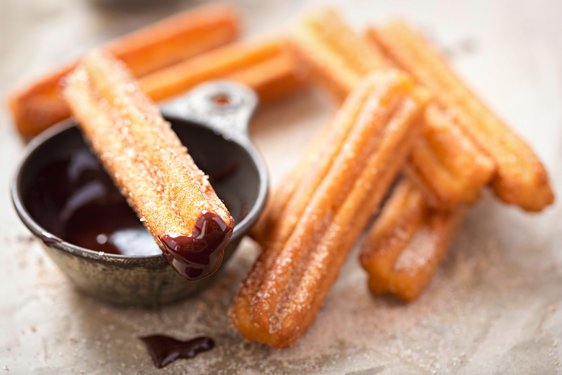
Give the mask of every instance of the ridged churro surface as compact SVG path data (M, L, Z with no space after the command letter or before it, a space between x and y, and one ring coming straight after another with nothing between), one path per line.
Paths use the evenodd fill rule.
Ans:
M457 208L451 211L440 211L431 209L426 203L423 194L405 178L394 191L382 211L373 227L369 232L361 250L360 259L362 265L369 275L369 288L374 295L391 294L406 301L411 301L419 297L430 282L453 239L459 225L464 215L464 208Z
M469 203L477 197L481 188L491 179L495 166L488 156L476 147L471 139L460 129L456 121L447 113L447 109L432 101L428 106L424 122L425 130L415 145L407 167L408 174L423 191L431 205L441 208L450 208L456 205ZM356 34L332 9L322 9L309 15L295 28L291 38L293 51L312 78L330 91L339 99L343 99L368 72L386 70L397 65L392 60L376 42L369 31L364 38Z
M325 296L336 277L345 258L403 164L415 137L417 120L423 108L423 101L410 81L399 73L393 71L385 74L375 74L366 78L347 100L336 116L325 139L325 152L316 165L303 175L293 194L274 235L266 245L235 300L231 313L233 324L248 339L276 347L289 346L301 337L313 322Z
M344 100L366 74L375 70L385 69L391 67L386 58L367 42L353 32L337 14L333 9L325 8L311 13L298 24L291 33L291 45L297 57L301 60L303 69L308 74L317 82L325 87L340 100Z
M435 208L449 210L461 204L468 204L473 202L479 197L481 189L490 181L495 171L495 164L460 128L453 117L433 103L427 107L424 117L423 135L416 142L405 168L406 175L422 190L429 205Z
M528 211L539 211L554 202L554 196L546 170L537 156L527 143L514 132L462 81L437 52L423 37L403 22L396 21L374 29L372 35L383 49L389 55L406 71L431 92L438 102L447 107L452 116L456 117L463 130L496 162L496 172L492 184L496 193L504 202L517 205Z
M206 176L195 164L167 122L162 117L158 109L139 88L125 66L107 54L99 51L90 54L82 60L76 70L65 81L64 95L86 138L110 175L146 227L152 234L174 268L184 276L194 279L206 276L218 268L222 260L223 250L231 235L234 222L221 200L217 197Z
M181 13L146 27L109 43L105 48L124 62L136 77L140 77L232 41L239 33L239 17L229 5L211 5ZM19 133L25 138L30 138L57 122L69 117L70 112L60 93L60 80L75 68L76 64L71 64L48 74L27 86L12 92L8 100L14 123Z

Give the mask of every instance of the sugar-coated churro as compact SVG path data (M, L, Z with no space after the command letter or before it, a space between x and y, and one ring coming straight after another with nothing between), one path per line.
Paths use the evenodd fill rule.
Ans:
M405 161L417 133L417 118L423 111L425 97L419 93L408 78L395 71L368 76L348 98L334 120L326 137L325 152L314 169L303 175L298 187L292 194L289 212L284 213L283 228L276 228L276 234L263 250L236 297L231 313L232 323L248 339L276 347L286 347L298 340L313 322L325 296L340 270L342 263Z
M372 46L353 32L332 9L324 8L310 14L297 25L291 34L290 44L296 55L304 64L301 64L314 80L325 87L340 100L344 100L365 75L372 71L391 67L387 59Z
M310 15L293 30L289 44L300 63L298 64L303 76L311 74L315 81L323 85L337 97L343 100L369 70L368 65L386 67L384 61L379 61L382 56L370 52L374 50L364 41L355 35L331 9L324 8ZM293 223L298 217L285 217L284 212L293 212L288 206L293 194L305 173L309 173L329 151L325 149L326 140L321 139L333 130L324 128L317 134L313 143L304 154L298 166L290 171L283 184L277 186L274 193L270 199L266 211L256 226L252 229L251 236L264 247L266 243L278 241L273 237L278 237L283 227L292 228ZM361 72L353 62L362 60L356 56L360 52L366 51L366 62L361 64L364 68ZM351 51L352 57L340 49ZM330 39L342 38L333 44ZM293 201L292 206L300 204ZM331 28L325 28L326 23ZM340 131L333 128L334 132Z
M412 301L419 297L431 280L453 239L459 225L464 215L465 208L457 208L451 211L442 211L431 209L426 203L423 194L405 178L393 192L366 238L361 250L360 259L362 265L369 275L369 288L374 295L392 294L405 301Z
M287 211L285 209L295 193L299 188L306 175L310 175L311 171L316 170L316 166L320 164L323 156L326 151L326 145L331 132L333 123L330 123L316 134L312 142L307 148L301 157L299 163L293 169L289 171L288 175L283 179L284 183L277 186L274 193L268 201L266 208L259 220L250 232L250 236L260 245L265 246L268 242L272 242L276 232L280 230L280 225L287 224L293 225L287 220L296 220L296 217L290 218L285 218L284 215Z
M110 43L105 47L114 55L124 61L135 76L140 77L232 41L239 34L239 18L230 6L223 5L211 5L184 12L161 21L132 33ZM60 94L59 83L64 76L74 69L75 64L71 64L45 76L27 86L12 93L8 100L16 128L23 137L30 138L55 123L69 117L69 109Z
M498 197L507 203L514 204L528 211L539 211L554 202L554 196L546 170L531 148L517 135L476 96L447 64L433 47L418 33L402 22L393 22L372 30L371 34L388 55L401 67L427 88L438 102L447 108L451 115L457 118L464 131L493 159L496 165L496 172L492 181L492 185Z
M431 102L428 106L428 113L425 117L425 130L420 140L415 145L407 167L409 176L413 178L427 196L429 203L442 208L453 207L458 204L467 203L477 197L481 186L485 185L492 176L494 165L487 157L472 144L472 140L461 131L446 110ZM295 53L311 73L312 77L339 98L344 98L368 71L390 69L394 64L370 37L362 38L351 30L335 12L329 9L323 9L310 15L292 33L291 44ZM472 155L459 155L460 151L451 145L444 144L445 140L459 146ZM439 178L430 178L434 175Z
M495 170L495 163L468 138L459 127L454 118L433 103L426 110L424 117L423 136L419 137L414 146L405 169L406 175L421 189L430 205L440 209L452 209L460 204L468 204L473 202L478 198L482 187L489 182Z
M273 99L290 92L300 86L300 80L297 75L294 63L285 46L286 42L278 37L260 42L251 41L231 44L185 61L168 68L158 71L143 78L140 85L148 95L155 100L167 99L180 94L207 80L219 78L230 78L248 85L256 90L260 95L261 99Z
M63 94L89 143L118 187L161 248L167 259L178 272L188 278L195 279L206 276L217 270L222 261L224 249L232 233L234 222L221 200L217 197L206 176L195 164L167 122L161 116L159 110L140 89L124 65L107 54L98 51L89 54L65 80Z

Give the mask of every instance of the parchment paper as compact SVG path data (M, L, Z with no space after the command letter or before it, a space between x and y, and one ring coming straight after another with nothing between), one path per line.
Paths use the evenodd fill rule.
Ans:
M8 187L23 146L14 133L4 107L0 113L0 313L0 372L19 374L202 374L294 374L311 373L334 374L561 374L562 303L562 272L561 261L562 207L559 203L540 215L526 215L516 209L501 205L488 192L470 213L443 266L423 298L409 305L369 296L364 275L357 262L355 253L351 255L308 335L292 350L274 350L245 342L228 323L226 313L238 286L258 251L252 242L246 239L219 282L196 298L155 310L114 308L78 294L18 221L8 198ZM474 88L537 149L550 171L557 194L561 196L562 66L562 29L559 22L562 4L555 0L531 1L491 0L465 1L341 1L332 1L357 28L369 22L401 16L423 28L450 55L456 68ZM72 57L92 45L199 2L166 1L136 9L103 7L92 1L62 0L0 0L0 93ZM318 92L308 91L273 106L260 109L252 125L253 136L268 162L274 183L293 165L300 151L335 108L331 100ZM219 347L190 361L179 361L162 370L156 370L137 336L163 332L183 339L204 333L215 338ZM322 1L243 0L237 2L247 20L247 35L278 31L290 24L301 9L329 3Z

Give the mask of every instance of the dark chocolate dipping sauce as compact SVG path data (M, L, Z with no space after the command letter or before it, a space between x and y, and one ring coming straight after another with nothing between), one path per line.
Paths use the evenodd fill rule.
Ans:
M147 256L161 253L159 248L120 193L97 159L88 150L84 149L53 159L38 170L33 186L26 194L25 203L31 214L39 224L51 233L73 244L100 252L133 256Z
M189 279L197 279L214 273L218 268L222 262L224 254L224 250L231 236L232 231L222 219L221 217L211 212L203 211L196 222L195 227L192 234L188 236L181 234L169 234L161 236L160 240L164 246L164 254L169 262L180 274Z
M132 256L145 256L161 254L161 250L117 189L95 156L88 149L80 149L46 162L38 171L32 187L25 195L25 204L31 214L40 225L54 235L78 246L102 252ZM162 236L160 240L164 246L164 254L173 267L181 274L190 279L197 279L208 275L217 270L222 261L224 250L232 232L220 217L213 213L204 211L198 219L194 233L190 235L173 234ZM221 179L211 179L212 183L220 186Z
M212 338L206 337L198 337L185 341L178 340L174 338L162 335L153 335L140 338L144 343L147 348L155 366L158 368L162 368L178 359L192 359L200 353L208 351L214 348L215 344Z

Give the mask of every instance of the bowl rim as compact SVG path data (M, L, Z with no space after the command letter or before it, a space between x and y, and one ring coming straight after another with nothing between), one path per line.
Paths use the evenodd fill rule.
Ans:
M29 142L25 149L16 169L10 188L10 197L15 210L22 223L29 229L34 236L43 242L46 246L55 248L71 255L93 260L111 263L121 263L125 261L128 263L165 262L163 254L158 254L146 256L116 254L93 250L68 242L54 235L37 223L25 206L22 195L21 182L24 170L28 165L30 159L38 149L48 142L59 136L65 132L78 127L74 119L66 119L44 131ZM235 224L230 242L231 243L244 236L258 219L265 207L269 191L269 177L264 160L251 141L246 137L235 137L227 139L205 124L189 120L176 115L163 113L163 117L172 124L179 123L187 123L191 126L197 126L211 132L229 142L235 143L248 154L258 172L259 184L257 196L251 208L243 219Z

